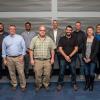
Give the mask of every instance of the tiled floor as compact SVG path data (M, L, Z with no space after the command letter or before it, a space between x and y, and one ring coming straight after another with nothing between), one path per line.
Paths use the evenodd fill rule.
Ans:
M11 88L9 81L8 82L5 77L5 79L3 78L1 83L0 81L0 100L100 100L100 81L97 81L96 79L95 84L94 90L93 92L85 91L83 90L84 84L83 85L84 81L79 81L78 79L78 83L79 89L77 92L73 91L73 87L72 89L71 84L69 80L67 81L69 82L65 83L63 90L61 92L57 92L56 89L56 84L58 83L53 81L56 79L57 79L57 77L53 77L52 80L50 87L50 90L47 92L43 87L37 94L35 91L35 87L33 83L34 82L32 77L31 77L26 81L28 81L27 88L28 89L24 92L21 91L19 86L18 86L16 91L13 91ZM5 82L3 81L6 80Z

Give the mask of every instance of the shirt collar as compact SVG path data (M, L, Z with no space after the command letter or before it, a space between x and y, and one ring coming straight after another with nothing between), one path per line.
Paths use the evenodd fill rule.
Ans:
M38 38L41 39L40 35L38 35ZM46 36L45 36L44 40L48 37Z
M16 36L16 34L12 35L9 36L12 37L12 38Z

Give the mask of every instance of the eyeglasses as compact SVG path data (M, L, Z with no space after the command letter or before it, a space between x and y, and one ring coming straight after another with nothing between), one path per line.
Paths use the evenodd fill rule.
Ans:
M38 30L41 31L47 31L45 30Z

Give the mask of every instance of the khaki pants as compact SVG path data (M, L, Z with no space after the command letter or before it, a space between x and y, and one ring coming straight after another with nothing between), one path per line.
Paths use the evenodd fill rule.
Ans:
M24 62L21 63L19 60L19 57L7 57L8 64L7 62L9 72L10 74L11 79L11 83L15 88L17 85L16 73L16 69L17 70L19 78L20 84L21 87L24 88L26 87L26 81L24 71Z
M44 61L39 60L35 60L34 73L35 71L35 80L36 86L40 88L42 85L43 83L44 87L48 87L48 86L50 82L50 76L52 67L51 69L51 67L50 60L42 60Z

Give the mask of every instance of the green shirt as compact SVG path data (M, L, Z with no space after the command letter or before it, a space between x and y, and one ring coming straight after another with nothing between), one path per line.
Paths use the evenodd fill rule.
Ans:
M52 39L50 37L46 36L44 40L41 40L39 35L37 36L35 36L32 40L30 45L30 49L33 50L34 54L34 58L43 58L47 59L51 58L51 50L57 49L56 48L56 46Z

